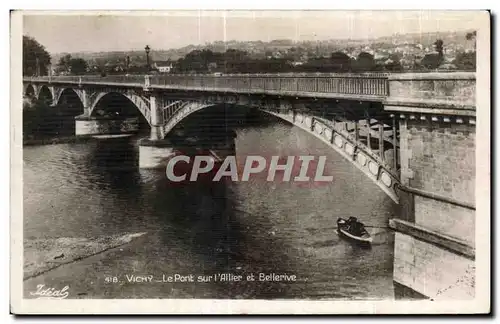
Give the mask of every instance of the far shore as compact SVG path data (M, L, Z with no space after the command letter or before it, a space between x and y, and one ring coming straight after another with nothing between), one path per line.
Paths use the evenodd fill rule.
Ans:
M72 143L83 143L88 141L93 137L87 136L78 136L72 135L70 136L49 137L43 138L23 138L23 146L47 145L55 144Z

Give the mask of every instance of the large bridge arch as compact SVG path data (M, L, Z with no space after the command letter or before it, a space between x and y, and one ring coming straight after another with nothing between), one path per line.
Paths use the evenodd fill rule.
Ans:
M337 152L360 170L390 197L394 202L399 202L398 190L399 180L397 175L390 165L372 154L369 149L359 141L357 142L345 133L340 131L322 119L303 113L290 111L283 113L274 111L265 107L259 107L259 110L284 120L312 135ZM218 105L219 104L193 101L186 101L172 104L172 112L165 122L163 131L166 136L179 124L189 116L199 111Z
M186 102L178 102L164 108L164 111L167 111L171 108L173 108L171 114L165 114L165 122L163 130L165 137L179 124L189 116L197 112L207 108L216 106L218 104L210 103L206 103L195 101L188 101Z
M54 100L54 105L60 105L64 100L66 96L70 95L74 98L78 98L83 107L84 101L82 97L81 93L82 92L78 90L73 88L55 88L53 102Z
M333 149L350 162L361 171L387 194L395 203L399 203L398 188L400 184L397 174L392 169L390 165L372 155L363 144L356 142L344 133L340 132L323 120L309 115L289 111L288 113L280 113L265 109L260 110L266 112L288 122L297 127L312 135L323 142L328 146Z
M56 90L54 101L55 106L60 108L60 110L64 115L71 116L76 116L84 114L85 110L83 109L85 108L81 97L75 89L71 88L61 88Z
M95 116L103 113L101 112L115 113L119 112L120 109L122 113L128 114L132 111L125 109L127 107L109 107L109 104L111 104L115 101L121 100L130 103L128 107L133 106L138 113L142 116L149 126L151 126L151 116L149 104L147 99L141 96L131 93L109 92L102 92L95 94L95 98L90 98L91 105L89 111L89 116Z

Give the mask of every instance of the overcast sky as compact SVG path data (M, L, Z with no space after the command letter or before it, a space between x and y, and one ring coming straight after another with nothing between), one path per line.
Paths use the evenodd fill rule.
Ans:
M115 12L111 14L101 15L92 12L50 15L40 13L25 15L23 19L23 34L32 36L52 53L86 51L103 51L141 49L147 44L153 49L163 49L176 48L191 44L202 44L219 40L261 40L266 41L276 39L309 40L340 39L350 38L357 39L392 35L396 33L410 33L444 31L463 31L477 28L478 20L487 17L476 12L454 11L443 12L435 11L377 11L373 12L363 11L252 11L240 12L188 11L169 12L135 12L131 15L124 12Z

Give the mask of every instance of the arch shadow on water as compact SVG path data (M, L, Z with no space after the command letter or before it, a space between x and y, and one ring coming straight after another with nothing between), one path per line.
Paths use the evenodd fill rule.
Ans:
M160 236L163 245L167 248L173 245L181 245L188 248L189 252L202 265L197 269L199 275L210 275L222 273L246 276L250 273L276 273L293 272L294 262L286 253L287 249L284 243L280 239L270 236L264 240L256 238L247 225L241 218L241 214L235 206L233 185L230 181L210 182L189 182L181 184L170 183L165 179L160 179L155 183L152 200L155 217L163 224ZM300 290L298 284L273 282L246 282L246 278L241 282L216 282L209 284L198 285L196 289L209 291L201 293L203 297L210 298L293 298Z
M205 181L178 183L169 182L163 174L155 183L152 202L156 217L164 224L160 237L166 247L177 244L187 246L203 266L198 270L205 274L227 273L246 276L251 273L293 273L296 266L296 260L287 255L287 246L281 239L270 235L264 239L256 237L242 216L242 211L238 211L235 184L227 179L219 182ZM178 130L182 130L182 136L197 136L197 144L210 146L217 134L223 135L236 130L240 127L258 127L270 123L254 110L227 105L218 105L193 114L180 124L170 135L170 140L179 145L184 143L173 135ZM293 298L300 295L304 283L278 282L249 282L245 279L241 282L216 282L196 286L199 290L210 289L201 295L210 298Z

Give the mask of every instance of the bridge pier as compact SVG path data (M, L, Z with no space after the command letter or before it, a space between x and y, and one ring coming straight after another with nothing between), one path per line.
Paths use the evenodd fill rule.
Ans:
M475 78L469 74L443 75L427 73L393 76L389 78L391 93L385 103L385 110L394 111L395 117L399 119L401 179L400 198L401 214L389 222L390 227L395 230L394 265L395 294L397 298L461 299L473 299L475 295L475 157Z
M145 88L148 94L150 115L150 125L151 129L149 138L144 138L139 141L139 168L148 169L157 169L166 168L169 159L174 153L173 146L169 140L165 139L163 109L160 98L157 93L153 92L148 88Z
M147 138L139 140L139 168L148 169L165 169L167 165L168 161L174 154L174 150L172 144L167 139L155 140L151 140Z
M160 101L156 94L152 93L149 97L151 122L151 128L150 141L159 141L165 137L163 130L164 123L162 113L162 108L160 104Z

